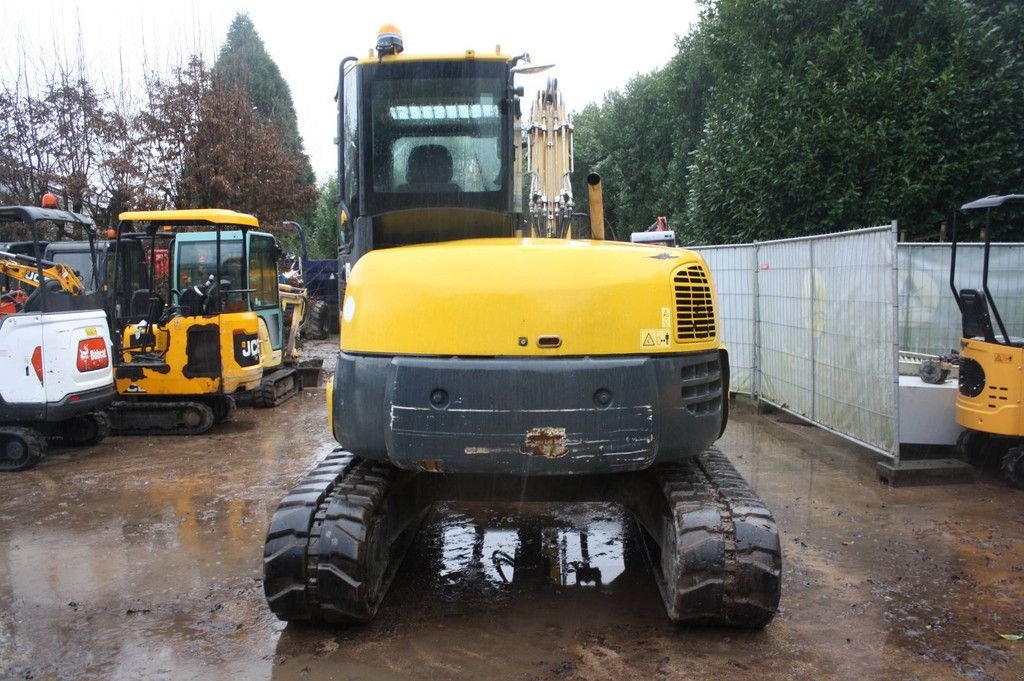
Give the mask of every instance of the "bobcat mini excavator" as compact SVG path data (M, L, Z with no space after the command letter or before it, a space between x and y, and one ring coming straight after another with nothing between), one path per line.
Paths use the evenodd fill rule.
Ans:
M96 230L88 217L56 209L56 199L48 194L50 207L0 206L0 226L24 223L32 235L33 255L0 251L0 272L8 283L16 281L33 289L30 293L12 286L4 289L0 303L0 471L20 471L34 467L46 451L47 439L58 438L74 446L95 445L109 433L109 423L102 411L115 400L110 357L111 343L99 295L86 290L76 272L61 264L42 260L41 222L82 228L93 245Z
M761 628L774 618L780 595L781 552L776 524L767 507L713 444L727 422L729 364L719 336L714 287L705 261L689 250L603 241L603 224L592 200L592 240L534 237L549 231L523 217L518 73L524 60L493 51L407 57L396 29L382 30L375 53L342 61L338 91L340 270L346 279L337 370L328 388L328 424L342 448L329 455L281 502L271 521L264 550L264 588L271 611L286 622L363 623L373 617L419 524L432 502L453 500L617 501L634 514L642 528L668 615L675 622Z

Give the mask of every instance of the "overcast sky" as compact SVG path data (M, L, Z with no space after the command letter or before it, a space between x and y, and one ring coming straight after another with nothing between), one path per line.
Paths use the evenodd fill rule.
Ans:
M212 63L236 12L247 12L291 90L305 146L320 180L335 170L335 111L333 102L339 61L346 55L364 56L373 45L379 26L394 22L404 34L406 53L492 51L498 45L509 54L530 53L534 64L556 64L555 68L544 74L519 78L528 89L543 86L548 76L557 77L568 106L576 111L610 91L623 88L633 76L661 67L675 52L676 37L687 34L698 18L699 8L695 1L610 3L569 1L543 2L448 1L334 2L207 0L156 2L137 0L0 0L0 69L6 82L27 58L33 67L57 54L73 62L79 34L91 73L108 84L124 80L138 86L146 69L165 70L199 51Z

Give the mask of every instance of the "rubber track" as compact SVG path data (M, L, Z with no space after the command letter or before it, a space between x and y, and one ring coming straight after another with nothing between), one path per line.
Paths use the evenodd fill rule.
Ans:
M106 410L111 423L111 432L116 435L195 435L207 432L214 424L213 410L207 405L200 402L190 401L161 402L155 401L141 401L137 402L119 401L114 403ZM183 415L190 410L198 413L199 423L194 426L186 426L183 422ZM132 423L139 417L145 417L145 427Z
M68 420L38 424L35 428L45 439L48 445L59 446L83 447L96 445L110 435L110 420L103 411L78 416ZM80 430L80 421L88 421L87 428L88 437L78 437L76 431Z
M781 591L781 551L777 526L767 507L719 450L712 448L692 460L658 467L654 470L672 515L661 545L660 569L654 570L669 616L675 623L761 628L771 622L777 610Z
M37 431L31 428L12 426L0 426L0 446L4 446L9 436L20 437L28 446L29 454L20 465L9 465L5 458L0 458L0 472L12 472L28 470L35 467L46 451L46 442L43 436Z
M295 369L277 369L264 378L254 392L253 399L253 406L260 408L272 408L277 406L297 395L301 387L299 375ZM278 385L289 378L293 381L291 388L281 394L277 394Z
M307 579L307 549L312 537L318 540L331 494L344 475L354 466L357 460L353 455L342 450L335 450L309 472L305 478L280 502L272 518L264 548L264 591L269 606L278 618L287 621L314 621L319 619L319 600L317 590L316 565ZM318 559L317 551L312 551L314 559Z
M372 619L389 587L418 524L412 521L423 516L416 511L414 498L400 493L388 498L394 484L403 473L388 464L363 461L340 449L326 458L282 501L273 517L264 550L264 589L270 609L282 620L339 624L363 623Z
M373 462L359 462L336 486L327 505L319 541L309 545L316 548L316 578L321 620L334 624L366 623L373 618L391 583L407 547L398 537L406 519L394 510L405 502L400 493L388 501L388 495L400 472L391 465Z

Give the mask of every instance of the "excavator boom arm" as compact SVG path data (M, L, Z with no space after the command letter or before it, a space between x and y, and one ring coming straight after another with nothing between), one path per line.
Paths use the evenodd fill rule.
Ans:
M36 259L29 256L0 251L0 273L34 287L40 286L38 267ZM43 278L57 281L61 286L62 290L71 295L79 295L85 291L85 287L77 273L73 269L62 263L50 263L44 262L42 272Z

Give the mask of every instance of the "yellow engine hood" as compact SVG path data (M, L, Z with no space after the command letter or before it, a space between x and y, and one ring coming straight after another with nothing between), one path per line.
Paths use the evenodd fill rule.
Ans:
M351 271L343 304L341 346L347 352L393 354L483 356L562 356L671 353L719 348L714 288L704 262L699 255L687 250L612 242L547 239L480 239L376 250L363 257Z

